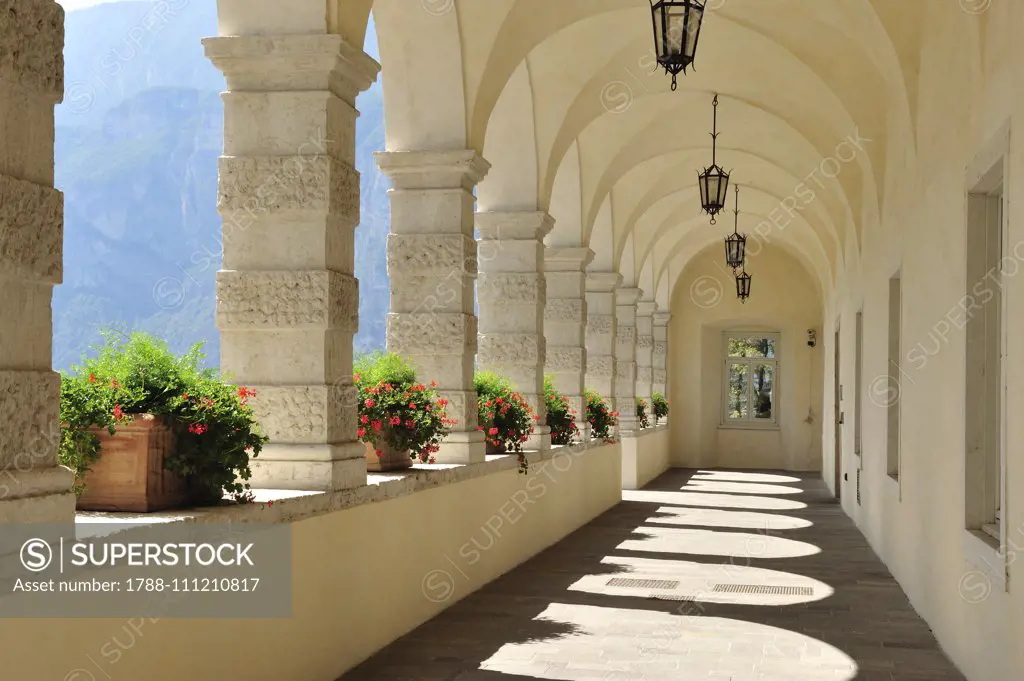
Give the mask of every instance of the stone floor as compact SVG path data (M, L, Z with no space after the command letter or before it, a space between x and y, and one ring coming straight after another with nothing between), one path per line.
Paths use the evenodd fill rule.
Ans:
M621 504L541 554L463 600L342 677L344 681L416 679L461 681L525 679L592 680L846 681L963 681L888 571L815 475L718 471L676 471L670 471L643 490L625 493Z

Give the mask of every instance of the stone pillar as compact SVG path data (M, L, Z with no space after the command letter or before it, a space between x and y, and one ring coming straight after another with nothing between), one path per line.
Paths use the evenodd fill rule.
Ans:
M624 437L632 435L639 428L636 416L636 374L637 368L636 357L637 335L637 303L643 292L637 288L621 288L617 290L616 299L616 408L620 413L620 432Z
M622 276L612 272L588 272L586 276L586 303L587 307L586 340L587 363L586 368L586 387L597 392L607 399L612 410L616 410L616 291L622 282Z
M646 400L648 407L648 413L652 426L654 422L652 401L653 387L653 347L654 343L653 330L653 316L657 308L657 303L653 301L642 301L637 304L636 313L636 326L637 330L636 353L637 372L636 377L636 396Z
M60 378L52 369L52 288L62 280L63 194L54 188L54 106L62 100L64 88L64 10L53 0L1 0L0 7L4 21L0 21L0 235L0 412L5 420L0 441L0 523L66 523L74 520L73 473L56 463L60 438Z
M667 336L668 326L671 316L668 312L658 312L653 315L653 341L652 364L652 394L656 392L668 398L667 385L667 360L668 340Z
M577 416L577 425L583 444L589 442L590 426L586 419L584 393L588 360L586 341L588 313L585 269L595 255L589 248L547 248L545 255L545 273L547 285L547 301L545 309L545 335L548 342L545 371L552 376L554 386L567 397Z
M384 152L375 155L380 169L390 177L391 231L388 238L388 270L391 288L391 303L387 329L387 348L413 361L423 381L437 380L439 393L448 400L448 416L458 421L435 458L440 463L472 463L485 461L484 435L477 430L477 404L472 382L477 345L477 318L474 312L474 287L477 274L477 243L474 238L474 187L486 175L490 165L473 150Z
M335 491L366 484L364 448L356 439L356 396L352 381L352 340L358 325L358 283L354 276L354 231L359 221L359 176L354 167L355 97L375 80L380 65L335 34L289 34L207 38L204 42L207 57L226 75L224 149L219 171L219 210L223 220L223 268L217 276L217 319L222 341L221 366L237 383L255 388L254 409L270 442L254 463L253 487Z
M476 214L476 225L480 235L477 295L479 310L478 363L481 370L489 370L507 376L539 417L534 433L525 448L544 451L551 448L550 429L547 425L543 389L545 358L544 312L547 292L544 271L544 239L554 226L552 217L544 212L483 212Z

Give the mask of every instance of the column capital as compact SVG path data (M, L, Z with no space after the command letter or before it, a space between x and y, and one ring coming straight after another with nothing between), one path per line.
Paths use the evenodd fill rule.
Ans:
M636 305L643 294L642 289L631 287L619 288L617 291L617 296L616 305Z
M587 272L586 279L586 291L598 293L601 292L613 292L623 283L623 276L614 272Z
M377 77L380 65L361 50L348 44L338 35L296 34L292 35L263 35L212 37L202 39L207 58L224 74L229 90L238 91L333 91L353 106L356 95L370 87Z
M667 312L658 312L653 315L654 325L657 326L667 326L671 319L671 313Z
M658 306L655 301L645 301L637 302L637 316L650 317L655 315Z
M380 170L388 176L396 189L436 189L459 188L470 190L484 178L490 169L490 164L474 150L470 149L444 151L395 151L375 152L374 156Z
M581 272L585 271L586 266L590 264L596 255L591 249L584 247L549 247L545 249L544 260L545 270L552 272Z
M551 232L555 223L553 217L545 211L488 211L476 213L476 226L480 234L480 240L511 240L542 241L547 234Z

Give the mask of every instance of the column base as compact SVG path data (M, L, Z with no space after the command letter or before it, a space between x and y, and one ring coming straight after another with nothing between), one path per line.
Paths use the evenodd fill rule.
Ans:
M469 464L482 463L486 461L486 447L484 434L478 431L458 431L450 434L440 445L440 449L435 455L435 462L439 464Z
M276 489L330 492L367 485L365 447L359 441L335 445L320 445L267 444L252 464L253 477L249 482L254 489Z
M15 469L0 471L0 524L35 524L39 523L54 524L74 522L77 498L72 490L74 475L70 469L61 466L21 471Z
M529 436L527 441L524 445L524 449L545 452L551 450L551 428L546 426L535 426L533 434Z

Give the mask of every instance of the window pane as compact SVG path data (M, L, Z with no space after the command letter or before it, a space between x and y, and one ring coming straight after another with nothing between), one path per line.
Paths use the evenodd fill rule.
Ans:
M774 359L776 350L776 344L774 339L762 337L730 337L728 343L728 351L730 357L744 357Z
M730 364L728 375L728 391L726 411L728 419L748 419L748 367L744 364Z
M752 382L754 405L753 404L754 418L759 419L771 419L773 410L774 366L769 364L755 364L753 368L751 378Z

